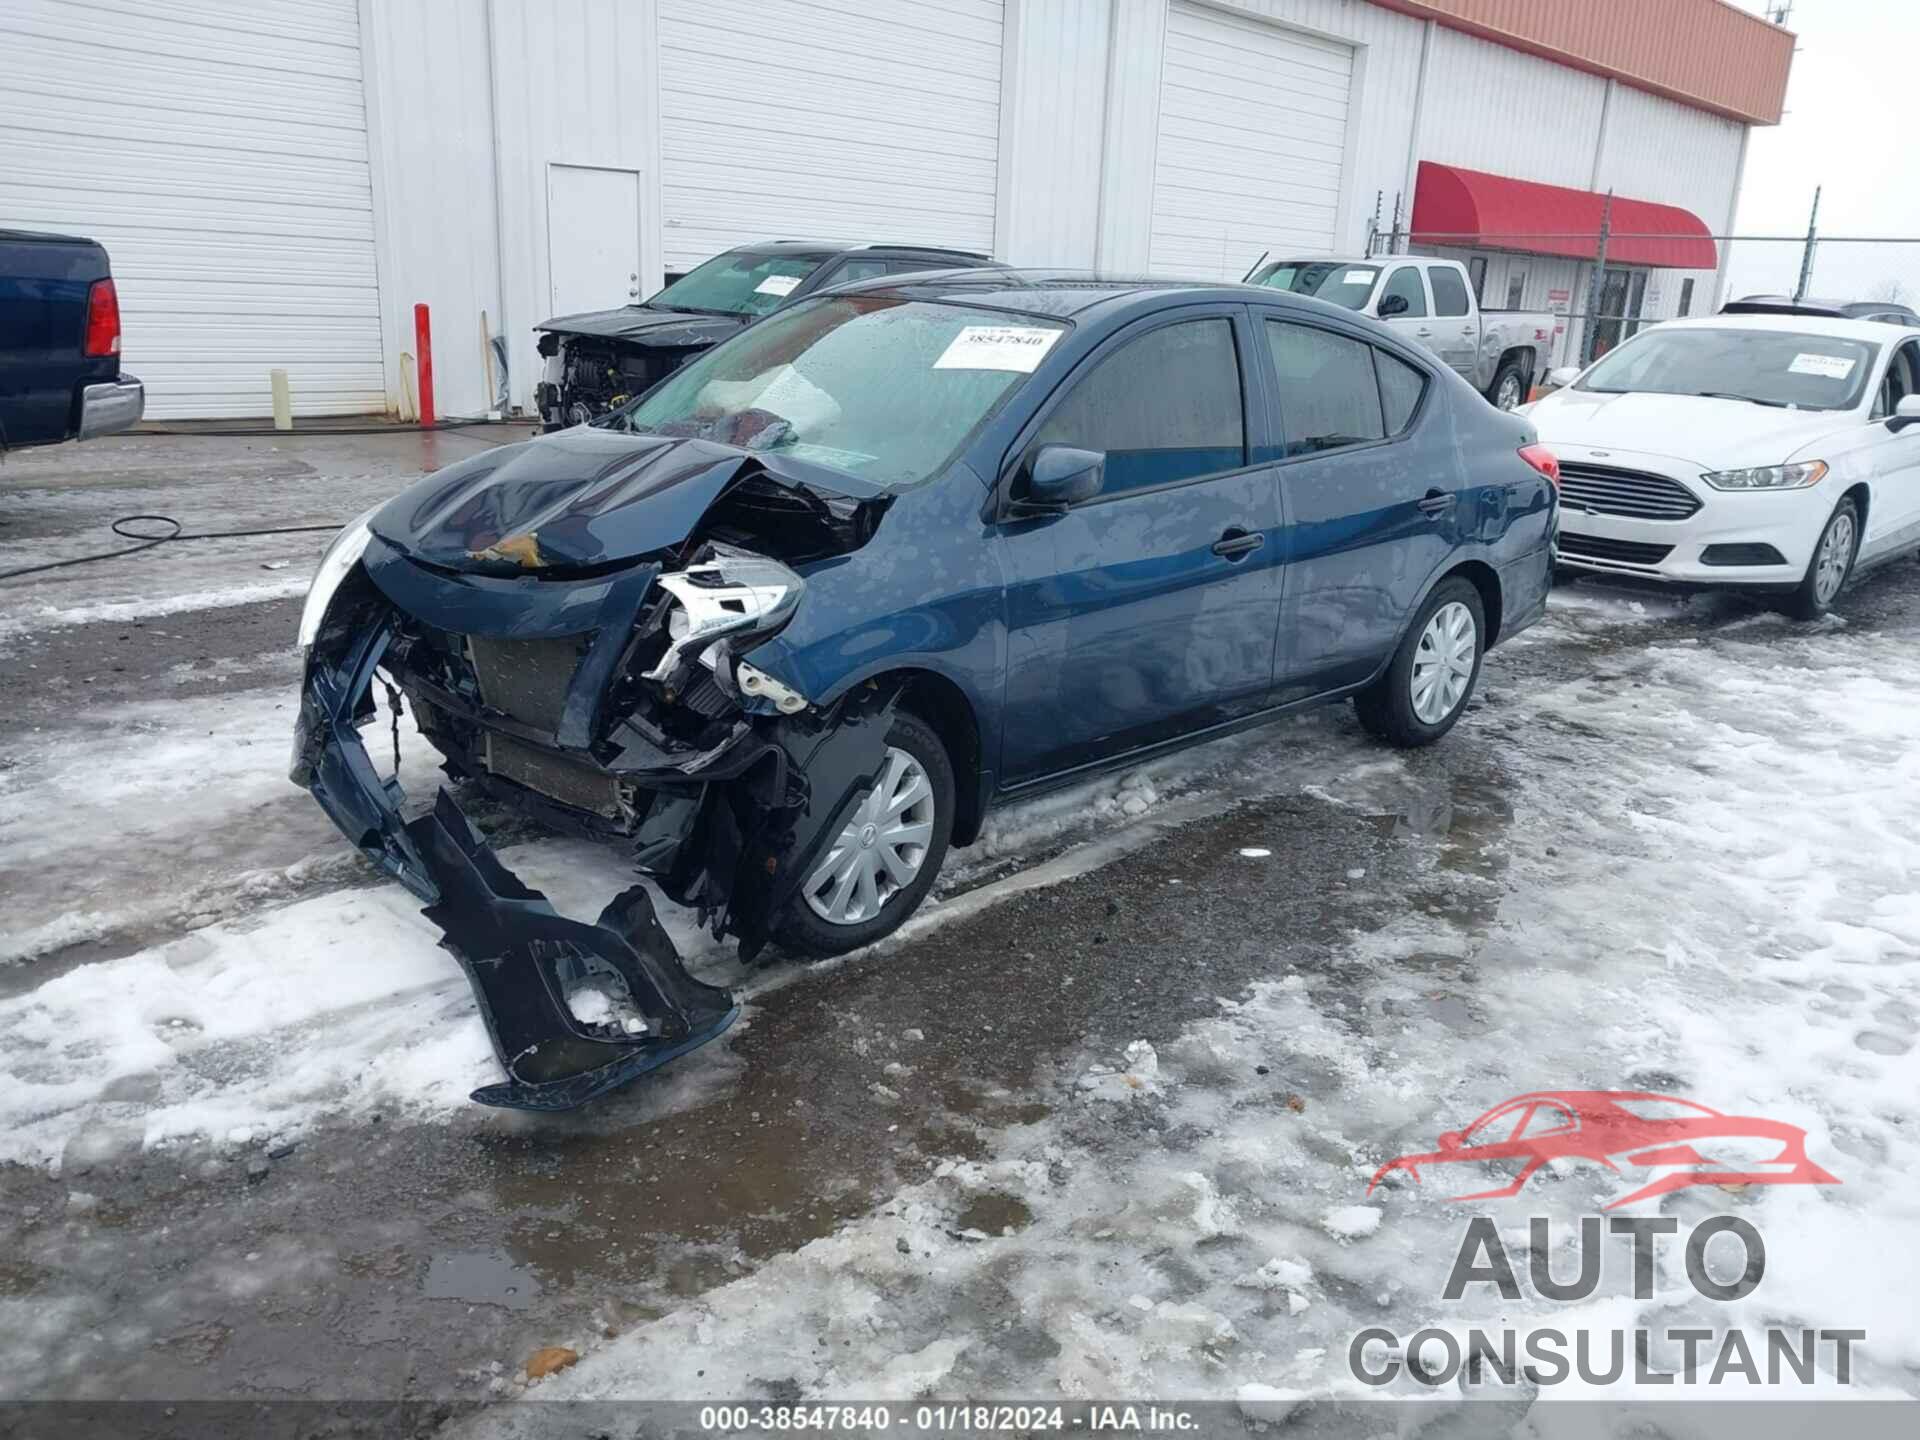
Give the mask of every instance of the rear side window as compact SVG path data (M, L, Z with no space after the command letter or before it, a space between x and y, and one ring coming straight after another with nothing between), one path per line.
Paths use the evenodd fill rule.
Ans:
M1467 315L1469 308L1467 288L1459 273L1449 266L1428 266L1428 278L1433 294L1435 314L1442 317Z
M1428 312L1418 267L1404 266L1392 272L1382 292L1378 310L1382 318L1410 318L1425 317ZM1404 301L1404 308L1388 302L1393 300Z
M1386 432L1389 436L1401 433L1410 421L1426 385L1426 377L1417 369L1385 351L1376 349L1375 354Z
M1279 385L1284 452L1287 457L1314 454L1383 439L1387 433L1383 419L1381 392L1375 373L1372 345L1313 327L1269 320L1264 326Z
M1036 444L1059 444L1106 452L1104 495L1170 483L1243 466L1246 462L1241 381L1230 320L1212 318L1166 325L1127 342L1097 362L1094 369L1076 384L1039 431Z

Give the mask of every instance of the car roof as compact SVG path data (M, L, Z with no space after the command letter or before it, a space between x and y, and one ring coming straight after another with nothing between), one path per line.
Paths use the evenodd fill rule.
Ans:
M1733 329L1791 333L1850 339L1876 344L1915 338L1912 327L1893 323L1855 319L1844 316L1812 313L1780 313L1766 312L1709 315L1661 322L1657 328Z
M1353 311L1269 288L1222 281L1103 274L1089 271L1030 269L994 265L974 268L916 273L840 286L835 293L885 293L905 298L973 305L1065 320L1097 310L1145 308L1151 301L1173 295L1203 301L1244 302L1255 297L1266 303L1289 303L1355 320Z
M864 242L860 243L799 239L781 239L769 241L740 244L724 253L773 254L809 258L826 258L849 253L879 252L888 254L949 256L962 259L986 261L989 257L982 253L961 249L894 242Z

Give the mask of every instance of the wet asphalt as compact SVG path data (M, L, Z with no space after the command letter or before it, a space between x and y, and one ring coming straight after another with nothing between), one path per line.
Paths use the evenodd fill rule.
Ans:
M1502 697L1529 684L1607 674L1620 650L1647 643L1648 631L1597 620L1571 634L1494 653L1479 702L1446 743L1408 758L1412 801L1376 814L1303 793L1219 808L1087 873L1000 900L884 950L817 967L776 956L732 1038L582 1112L549 1118L471 1112L428 1125L395 1114L318 1127L287 1153L201 1146L141 1152L135 1137L102 1136L58 1175L0 1166L0 1303L23 1302L47 1333L33 1369L0 1376L0 1397L469 1400L507 1391L526 1356L550 1343L586 1348L858 1216L942 1159L989 1155L997 1129L1056 1113L1080 1075L1142 1037L1158 1046L1252 982L1296 969L1323 1013L1366 1023L1332 955L1406 906L1447 918L1471 933L1497 906L1514 803L1505 756L1555 743L1510 719ZM0 646L0 766L11 738L71 725L81 704L293 683L287 644L297 602L283 601L33 632ZM114 483L50 484L32 496L33 531L86 534L140 482L125 474ZM1850 625L1920 631L1920 566L1910 562L1859 587L1845 606ZM1659 626L1662 643L1694 638L1758 608L1746 600L1704 599ZM1470 1012L1469 980L1452 961L1421 972L1436 1015ZM1275 1054L1266 1070L1278 1103L1316 1104L1326 1083ZM383 436L378 450L316 465L386 466L392 489L423 466ZM193 502L192 468L169 464L145 492L176 506ZM1303 721L1360 750L1369 745L1344 706ZM996 1233L1024 1217L999 1213L956 1219ZM1133 1107L1109 1107L1111 1126L1153 1124ZM0 522L0 554L21 533ZM304 485L298 472L257 484Z

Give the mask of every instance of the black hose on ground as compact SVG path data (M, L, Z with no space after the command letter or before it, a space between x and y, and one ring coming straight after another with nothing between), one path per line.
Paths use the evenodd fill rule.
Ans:
M169 516L150 514L135 514L114 519L110 527L115 534L140 543L114 550L94 553L0 572L0 581L27 575L136 554L168 542L308 533L334 533L340 530L345 522L318 525L282 526L212 532L184 532L182 522ZM137 523L149 523L172 527L166 534L144 535L122 528Z

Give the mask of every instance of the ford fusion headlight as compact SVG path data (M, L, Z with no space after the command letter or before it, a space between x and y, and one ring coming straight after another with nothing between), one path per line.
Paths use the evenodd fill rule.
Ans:
M1707 484L1719 490L1776 490L1804 488L1814 485L1828 472L1825 461L1813 460L1794 464L1735 469L1705 473L1700 478Z
M303 657L313 646L335 593L362 556L371 538L369 519L381 507L376 505L348 524L330 543L322 557L306 597L298 629L298 648Z

